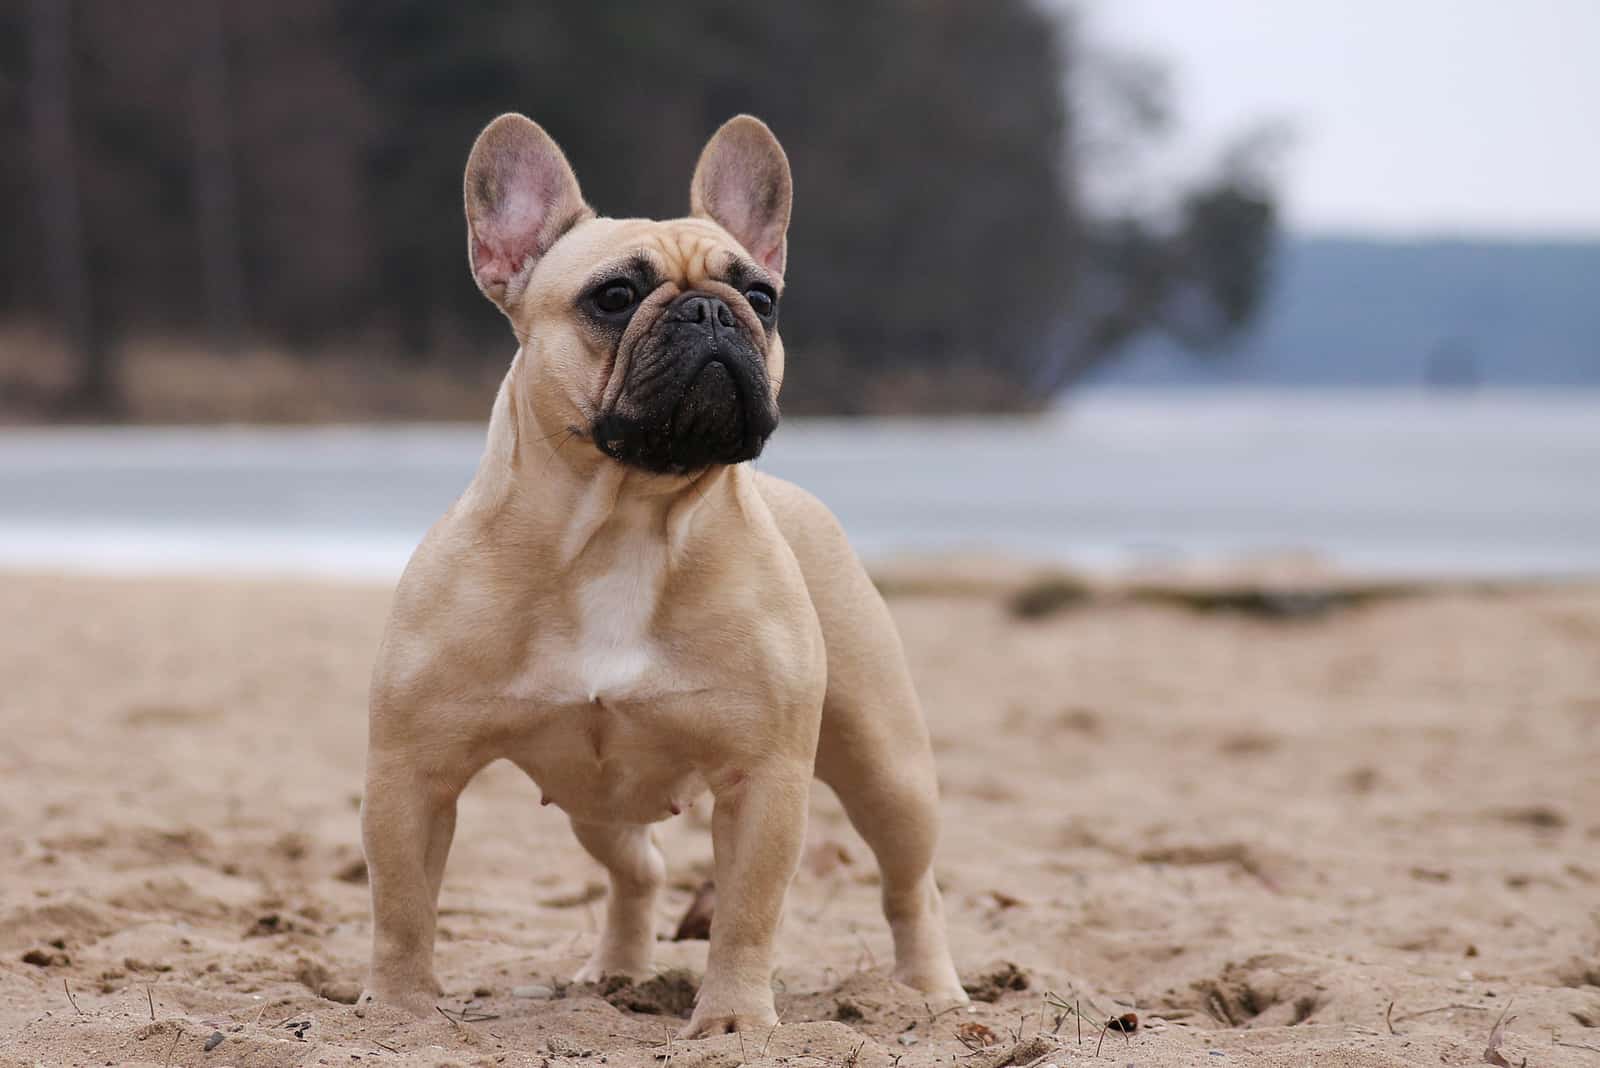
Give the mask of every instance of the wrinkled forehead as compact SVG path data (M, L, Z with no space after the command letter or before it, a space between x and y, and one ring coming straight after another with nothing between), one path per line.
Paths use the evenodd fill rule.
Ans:
M711 221L695 218L665 220L597 218L584 222L557 242L548 258L578 291L604 282L610 275L643 282L646 289L670 282L682 289L697 288L709 281L726 283L740 289L758 281L778 289L782 283L753 260L724 229Z

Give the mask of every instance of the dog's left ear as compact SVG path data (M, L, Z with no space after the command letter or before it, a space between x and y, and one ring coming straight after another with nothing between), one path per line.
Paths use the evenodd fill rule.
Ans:
M716 221L767 269L781 278L786 263L786 236L792 203L792 181L787 157L777 139L764 123L751 115L739 115L725 123L709 140L698 161L691 186L691 213Z

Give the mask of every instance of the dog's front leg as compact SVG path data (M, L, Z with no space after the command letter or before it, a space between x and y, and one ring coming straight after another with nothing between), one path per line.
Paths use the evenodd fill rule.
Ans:
M463 782L427 773L409 758L371 754L362 811L362 833L372 895L373 938L370 971L356 1010L360 1015L374 1002L402 1008L420 1017L431 1015L441 988L432 970L438 893L455 826L456 800Z
M773 945L787 890L797 869L804 839L811 769L797 762L774 762L710 782L716 798L713 816L714 869L718 900L712 926L706 973L691 1020L681 1033L685 1039L777 1024L771 985Z

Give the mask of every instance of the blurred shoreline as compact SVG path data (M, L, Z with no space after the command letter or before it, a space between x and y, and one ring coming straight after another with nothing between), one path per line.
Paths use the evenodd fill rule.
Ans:
M840 518L858 551L873 566L920 558L997 560L1105 577L1205 573L1298 572L1389 579L1541 579L1600 574L1600 499L1590 483L1600 464L1600 392L1505 390L1458 392L1092 390L1073 394L1055 411L1025 418L788 420L757 466L815 492ZM294 574L384 580L395 579L422 534L468 483L482 450L482 423L371 426L16 428L0 433L0 568L122 573Z

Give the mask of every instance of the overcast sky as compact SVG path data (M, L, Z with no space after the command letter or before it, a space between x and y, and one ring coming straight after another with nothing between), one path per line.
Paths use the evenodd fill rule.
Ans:
M1196 163L1238 129L1266 116L1287 119L1295 133L1283 174L1289 223L1298 230L1600 236L1600 0L1086 0L1091 38L1148 51L1172 62L1185 133L1177 157Z

